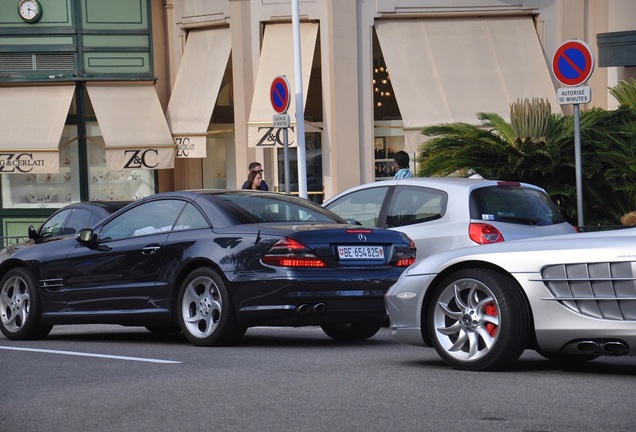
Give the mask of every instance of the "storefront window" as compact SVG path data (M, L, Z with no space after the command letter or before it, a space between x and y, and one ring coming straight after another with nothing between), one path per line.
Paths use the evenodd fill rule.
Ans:
M375 180L390 179L395 175L396 169L393 157L396 151L405 150L405 139L401 114L394 93L389 72L384 60L377 37L374 31L374 66L373 70L374 126L374 156ZM410 155L413 163L415 155ZM411 164L412 172L415 166Z
M397 151L404 150L405 144L405 138L403 132L403 123L398 119L393 121L375 121L374 155L375 159L375 179L377 180L393 178L396 172L396 168L394 160L394 155ZM411 167L413 170L413 163Z
M79 201L79 178L77 174L79 166L77 134L77 127L73 125L65 125L59 147L59 172L47 174L2 174L2 204L4 209L21 208L59 208L69 203Z
M109 170L106 166L106 155L103 138L96 122L89 122L87 126L87 138L88 160L89 164L88 171L89 200L94 201L98 200L109 201L135 200L154 194L154 171L142 169L136 170Z

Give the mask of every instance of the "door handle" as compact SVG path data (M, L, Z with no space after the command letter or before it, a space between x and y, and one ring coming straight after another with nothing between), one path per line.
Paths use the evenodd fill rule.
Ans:
M162 247L158 245L151 245L145 247L141 249L142 254L146 255L150 255L155 253Z

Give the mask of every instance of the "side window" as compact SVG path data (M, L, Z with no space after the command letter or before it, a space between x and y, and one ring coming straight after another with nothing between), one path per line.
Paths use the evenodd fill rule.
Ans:
M49 220L41 227L40 232L40 237L50 237L60 235L64 222L69 216L73 209L68 209L58 213Z
M91 212L84 209L75 209L69 218L65 226L64 227L63 234L73 234L80 230L91 226L90 222L92 214Z
M418 187L409 187L405 186L396 188L387 216L387 227L396 227L426 222L439 219L445 214L447 201L447 194L440 190Z
M174 228L175 231L180 230L196 229L201 228L205 228L209 227L208 223L199 210L192 205L188 203L183 210L176 222Z
M114 240L151 234L169 231L172 229L176 219L186 203L179 200L157 200L143 203L120 215L106 224L103 228L100 234L100 240Z
M366 227L377 227L379 215L384 201L390 187L378 187L355 191L329 204L327 208L344 219L353 219L357 221L362 225Z

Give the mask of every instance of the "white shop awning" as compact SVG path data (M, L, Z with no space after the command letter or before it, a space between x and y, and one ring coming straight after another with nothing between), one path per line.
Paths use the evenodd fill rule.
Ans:
M87 89L105 143L107 168L111 170L132 169L159 169L174 168L174 143L153 83L119 83L88 83Z
M295 145L295 114L296 110L295 95L294 59L293 44L293 33L291 24L267 24L265 29L252 103L248 124L248 147L271 147L282 144L280 129L273 129L273 116L275 112L270 99L270 93L271 85L275 77L282 75L286 76L290 90L290 105L288 109L292 126L288 131L288 142L290 146ZM318 31L318 23L300 23L300 40L303 93L303 110L306 100Z
M0 173L23 173L34 174L59 172L59 146L63 130L75 89L75 84L60 85L30 86L0 87L0 148L2 152L0 159Z
M458 18L376 21L376 30L399 108L403 118L407 151L415 153L425 137L420 133L422 127L442 123L461 122L480 124L476 117L476 112L494 112L509 120L510 104L518 99L546 98L550 103L554 112L560 112L549 70L531 17L494 17L490 18Z
M176 79L166 113L166 117L173 136L177 145L177 157L192 158L199 158L206 157L206 135L216 102L223 77L228 62L231 49L231 37L229 28L194 30L189 32L183 56L180 63Z

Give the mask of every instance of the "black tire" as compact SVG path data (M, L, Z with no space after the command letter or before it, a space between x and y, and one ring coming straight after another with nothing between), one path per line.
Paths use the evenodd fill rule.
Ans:
M438 354L452 367L463 370L496 370L508 368L517 360L526 347L529 339L530 321L528 306L518 286L506 275L488 269L462 269L448 276L438 287L428 308L428 324L431 339Z
M352 323L326 324L320 326L325 334L331 338L338 341L349 341L364 340L370 338L376 334L383 325L383 322L356 322Z
M246 327L239 325L236 317L236 313L230 293L223 279L212 268L202 267L191 272L184 281L179 293L177 305L177 316L180 327L187 339L196 346L219 346L230 345L237 342L246 333Z
M42 307L37 281L26 268L15 268L8 271L0 281L0 330L8 339L17 340L30 340L43 338L50 333L52 326L44 324L41 319Z

